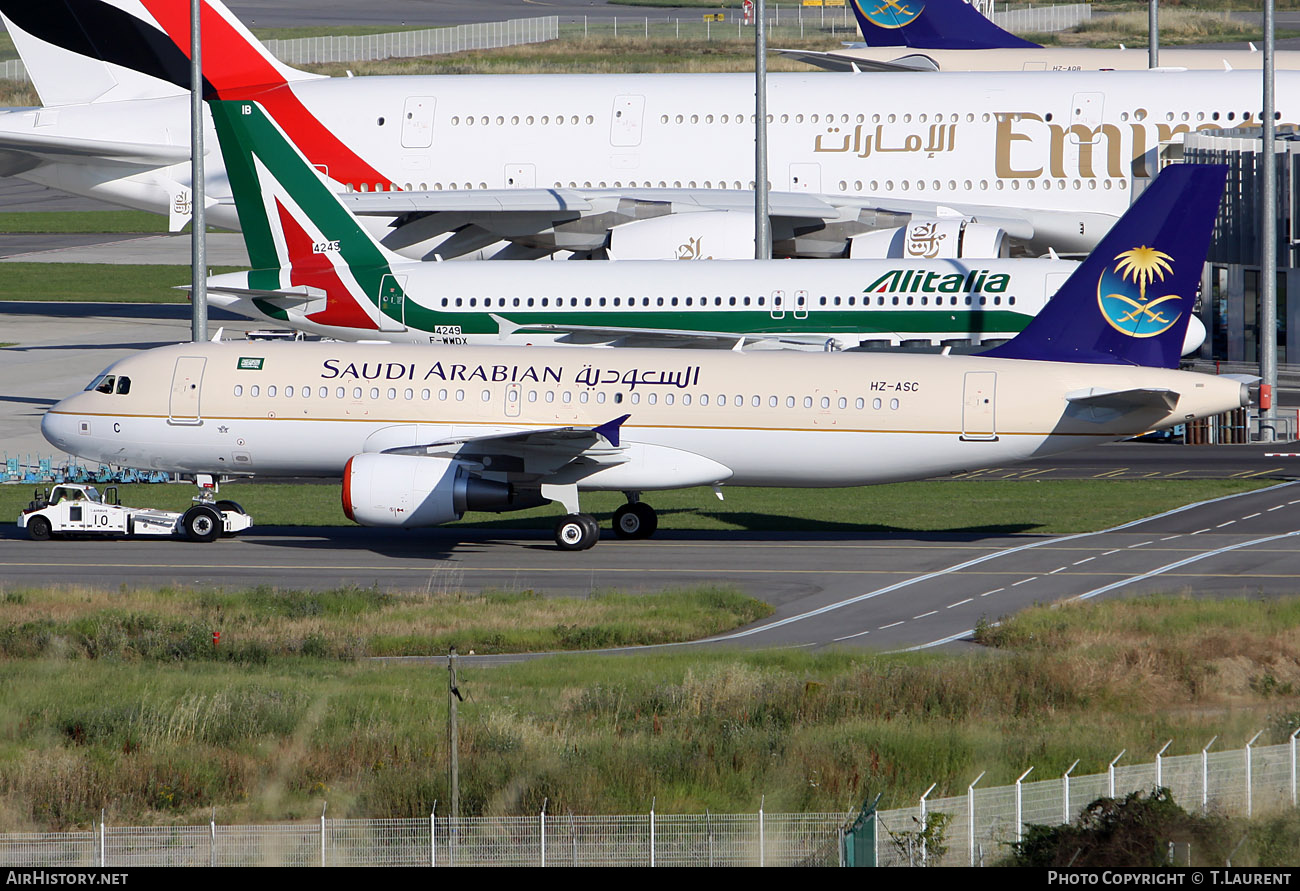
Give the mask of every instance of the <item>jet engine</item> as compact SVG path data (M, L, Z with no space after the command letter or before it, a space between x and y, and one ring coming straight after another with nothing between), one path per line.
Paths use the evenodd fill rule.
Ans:
M509 483L485 479L474 474L467 463L440 457L363 453L349 458L343 473L342 502L345 516L361 525L408 527L433 526L459 519L466 510L498 512L529 508L547 503L537 491L519 491Z
M1005 231L999 227L959 219L943 220L914 220L907 225L899 228L883 229L852 236L849 240L849 257L853 259L920 259L1001 258L1010 255Z
M642 259L752 259L754 255L754 215L731 211L702 211L666 215L622 224L610 229L609 254L616 260Z

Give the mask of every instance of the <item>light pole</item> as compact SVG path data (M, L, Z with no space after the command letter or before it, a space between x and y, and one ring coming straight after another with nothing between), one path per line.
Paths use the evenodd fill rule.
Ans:
M207 341L207 324L204 167L202 46L200 16L201 0L191 0L191 210L192 276L191 289L192 311L192 342Z

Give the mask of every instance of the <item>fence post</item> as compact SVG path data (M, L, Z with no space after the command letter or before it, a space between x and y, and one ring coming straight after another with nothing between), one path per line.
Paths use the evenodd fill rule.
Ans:
M106 840L105 833L105 810L101 808L101 815L99 837L99 865L101 868L106 866L106 855L105 844Z
M925 832L927 825L926 799L937 785L937 783L933 783L919 799L919 824L921 828L921 862L922 866L927 865L927 859L928 853L927 849Z
M1062 824L1069 824L1071 821L1070 794L1070 774L1079 762L1078 758L1063 775L1063 801Z
M1023 823L1022 816L1023 812L1022 789L1022 781L1031 773L1034 768L1032 766L1027 770L1017 779L1015 784L1016 794L1016 818L1017 842L1023 841Z
M326 867L326 840L325 836L326 832L326 818L327 802L323 803L322 813L320 819L320 863L321 867Z
M1208 813L1208 750L1217 739L1217 733L1202 750L1202 814Z
M1172 738L1156 753L1156 785L1158 788L1163 787L1162 776L1162 758L1163 754L1172 742Z
M1297 804L1297 762L1296 758L1297 750L1296 740L1297 734L1300 734L1300 726L1290 736L1290 786L1293 809Z
M655 799L652 799L652 807L650 813L650 866L654 868L655 864Z
M711 822L711 812L706 808L706 828L708 844L709 862L709 867L714 867L714 840Z
M982 771L968 787L968 792L969 856L969 865L975 867L975 816L974 787L980 781L987 771Z
M1210 805L1210 748L1218 738L1218 733L1214 735L1201 751L1201 814L1209 813Z
M1108 769L1108 794L1110 798L1114 798L1116 793L1115 790L1115 765L1123 756L1126 752L1126 748L1110 762Z
M543 804L541 809L540 818L540 865L545 868L546 864L546 806L548 799L544 798Z
M765 866L765 836L764 815L765 795L760 798L759 823L759 841L760 867Z
M436 810L437 800L435 800L432 807L430 817L430 866L435 868L437 864L436 855Z
M210 867L215 867L215 849L216 843L215 820L215 807L210 823Z
M1253 813L1252 746L1263 732L1262 730L1255 734L1245 746L1246 764L1247 810L1247 818L1249 819Z

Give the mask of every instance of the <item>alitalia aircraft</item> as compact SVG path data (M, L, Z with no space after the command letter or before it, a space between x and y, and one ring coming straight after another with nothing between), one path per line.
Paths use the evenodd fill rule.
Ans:
M773 50L782 54L833 71L1021 71L1140 70L1149 67L1147 47L1110 49L1055 46L1045 47L1017 37L990 21L966 0L849 0L865 42L850 44L838 51ZM1262 54L1251 46L1238 50L1179 48L1161 48L1158 61L1161 68L1180 69L1261 70ZM1300 69L1300 51L1277 51L1274 63L1277 69Z
M615 533L628 537L653 533L657 515L640 497L647 491L696 486L851 486L914 478L1045 455L1237 409L1249 399L1239 380L1176 370L1224 177L1225 168L1178 164L1162 174L1145 194L1160 221L1153 239L1118 223L1042 312L1015 339L982 356L776 351L585 350L507 346L446 349L396 344L209 342L157 348L117 361L80 393L55 404L42 421L42 433L58 448L92 461L197 473L341 476L343 510L358 523L389 527L431 526L457 519L466 511L500 512L557 501L565 512L554 527L557 545L574 550L590 547L600 537L596 521L580 509L580 491L622 490L630 500L615 514Z
M270 57L218 0L205 0L206 81L224 99L256 99L346 198L353 211L371 217L386 246L410 257L537 257L554 251L599 256L610 247L617 258L752 257L753 78L742 74L319 77L289 68ZM1184 132L1259 123L1260 77L1246 71L944 74L781 74L768 77L770 171L776 255L806 257L883 256L898 239L870 235L920 222L956 229L972 223L996 228L1032 252L1086 252L1168 160L1179 158ZM80 0L74 5L0 0L0 10L47 106L0 113L0 173L171 215L176 228L188 218L188 0ZM225 172L214 157L207 166L210 222L238 226ZM1299 120L1300 72L1277 73L1280 121ZM986 249L995 239L972 240Z
M689 265L661 260L550 264L543 275L535 265L495 261L471 264L428 263L401 258L376 242L343 205L328 184L256 102L213 101L210 108L254 270L209 278L209 302L260 320L338 339L451 344L549 343L637 346L799 346L845 349L873 339L887 343L1004 340L1022 328L1078 264L1054 259L886 261L730 261ZM1193 318L1184 351L1198 348L1205 328ZM1128 216L1143 219L1145 202L1140 196ZM943 237L930 232L930 244Z

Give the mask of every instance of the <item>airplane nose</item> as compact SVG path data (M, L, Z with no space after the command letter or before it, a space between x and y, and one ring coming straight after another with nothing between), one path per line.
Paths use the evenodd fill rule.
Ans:
M62 451L73 452L73 442L75 435L76 420L68 414L59 412L60 407L64 403L58 403L44 415L41 422L41 432L45 439Z

